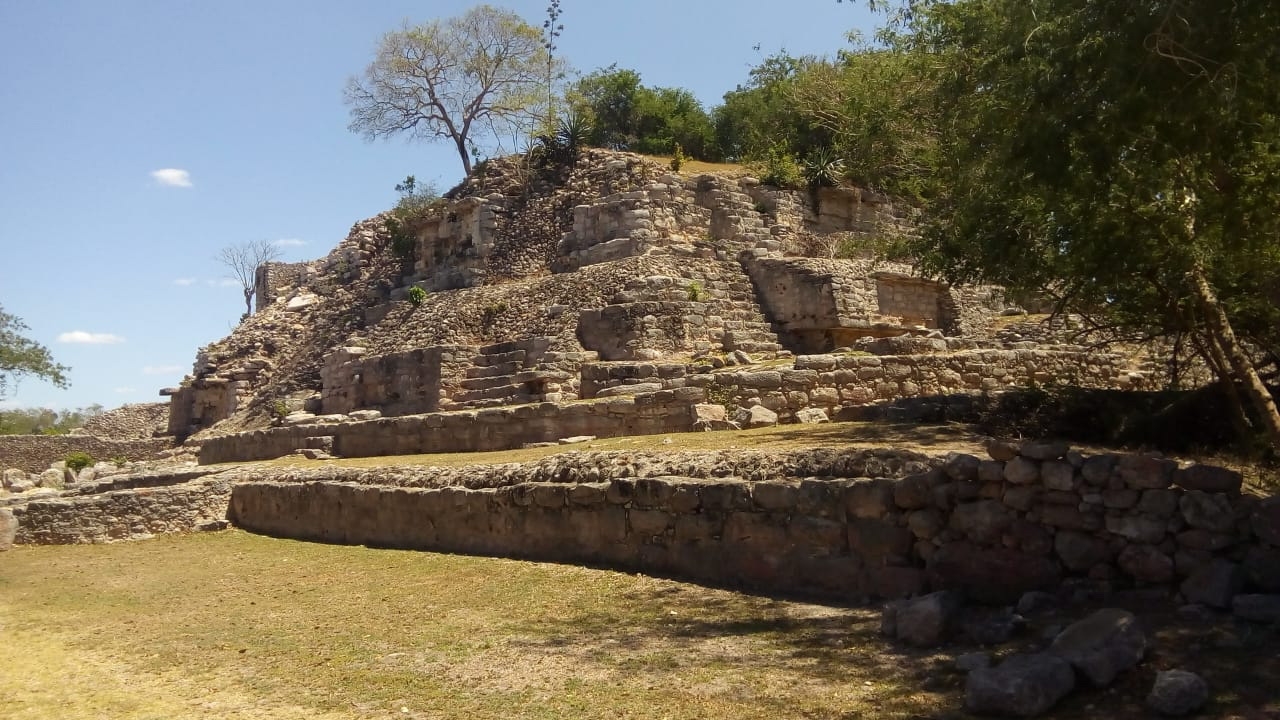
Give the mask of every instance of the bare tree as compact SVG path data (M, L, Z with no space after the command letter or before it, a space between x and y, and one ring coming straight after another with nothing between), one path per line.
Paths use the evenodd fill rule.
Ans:
M228 269L228 277L237 281L241 286L246 307L245 319L252 313L252 303L256 289L256 269L264 263L276 260L280 257L280 248L268 240L254 240L227 246L221 249L216 257L219 263Z
M348 80L344 98L351 111L349 128L370 140L405 133L415 138L446 139L454 145L467 175L472 171L471 152L478 137L496 135L539 116L542 85L552 63L542 32L524 22L517 14L482 4L461 16L390 32L382 38L375 58L361 77Z

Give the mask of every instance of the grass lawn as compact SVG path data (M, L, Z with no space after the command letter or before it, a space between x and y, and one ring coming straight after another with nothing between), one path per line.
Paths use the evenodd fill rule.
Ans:
M233 530L111 545L19 547L0 555L0 633L5 651L0 673L0 717L27 720L222 718L645 718L756 718L961 720L963 677L953 669L953 655L979 648L957 644L942 651L906 650L879 638L877 610L816 605L741 594L643 576L553 564L315 544L273 539ZM1202 717L1254 719L1280 718L1280 668L1276 630L1218 618L1192 622L1171 612L1140 606L1150 642L1147 659L1105 691L1078 691L1053 710L1054 718L1147 718L1141 705L1157 670L1175 667L1198 671L1209 680L1215 698ZM1040 642L1034 630L1000 653ZM1089 612L1079 608L1044 622L1068 622Z
M877 638L878 612L779 601L647 577L558 565L276 540L234 531L99 546L21 547L0 556L0 636L5 646L4 670L0 671L0 716L15 718L904 718L956 704L956 695L918 690L922 677L905 666L909 658L887 651ZM909 668L931 668L931 653L910 654Z

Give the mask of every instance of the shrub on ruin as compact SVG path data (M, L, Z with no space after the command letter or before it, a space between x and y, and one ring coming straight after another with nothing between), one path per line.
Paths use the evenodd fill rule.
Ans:
M76 451L68 454L64 459L66 467L76 473L78 473L85 468L92 466L95 462L93 458L88 453L80 451Z
M758 172L762 183L781 188L800 188L803 184L803 174L801 166L787 148L783 145L778 144L771 147L761 162L753 164L753 169Z
M425 290L418 286L413 286L408 289L407 294L409 302L414 306L420 306L424 301L427 294Z
M693 281L687 287L688 300L692 302L700 302L706 300L706 292L703 286L699 282Z
M289 409L287 403L281 399L277 399L270 405L270 411L273 417L280 419L282 419L289 414Z
M687 158L680 143L674 143L673 156L670 162L670 169L674 172L679 172L683 165L687 162Z

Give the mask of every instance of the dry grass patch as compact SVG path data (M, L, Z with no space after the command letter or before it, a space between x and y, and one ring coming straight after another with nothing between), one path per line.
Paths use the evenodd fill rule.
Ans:
M722 431L607 438L571 445L484 452L444 453L312 461L296 456L287 456L265 463L280 466L315 466L322 463L345 467L429 466L440 467L461 467L484 464L530 462L561 453L579 451L708 451L742 449L784 451L824 448L890 448L912 450L928 454L952 452L983 453L982 437L963 425L911 425L886 423L851 422L816 425L785 425L741 431Z
M116 545L21 548L6 554L0 567L0 622L9 652L0 685L7 718L366 718L593 718L908 717L957 703L955 691L919 691L923 675L908 668L930 668L931 653L902 655L878 642L876 612L782 601L633 575L559 565L301 543L231 531Z

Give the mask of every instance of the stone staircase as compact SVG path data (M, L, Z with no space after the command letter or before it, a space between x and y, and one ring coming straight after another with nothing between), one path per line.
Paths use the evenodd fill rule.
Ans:
M712 325L718 317L723 326L722 351L738 350L751 354L775 355L785 347L780 343L778 332L758 301L754 287L736 259L724 259L720 257L708 257L696 247L688 262L680 262L680 276L687 281L686 292L691 294L688 288L695 287L705 296L704 302L712 303L715 309L709 312L708 323Z
M595 353L554 351L552 338L532 338L525 340L506 342L480 347L449 396L448 409L470 409L543 402L563 402L578 399L579 370L581 363L596 360Z

